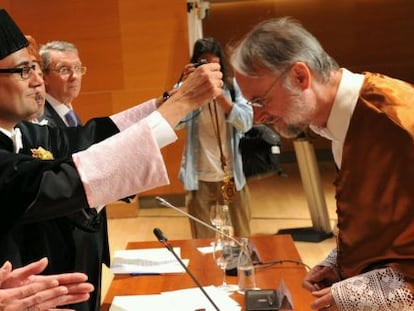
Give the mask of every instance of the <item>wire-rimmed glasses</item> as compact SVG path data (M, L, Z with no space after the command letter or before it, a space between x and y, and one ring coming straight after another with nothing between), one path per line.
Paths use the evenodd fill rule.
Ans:
M270 94L271 94L274 87L277 83L279 81L284 77L286 73L288 73L291 68L289 65L288 67L281 72L274 80L266 91L265 91L263 96L255 97L247 101L247 104L255 108L261 109L264 108Z
M247 101L247 104L255 108L264 108L267 98L272 91L276 83L279 79L279 77L276 77L270 86L264 94L263 96L252 98L252 99Z
M75 73L78 74L82 75L86 74L87 68L86 66L80 66L76 65L78 66L62 66L58 68L54 69L50 69L50 71L52 71L56 72L60 75L63 76L67 76Z

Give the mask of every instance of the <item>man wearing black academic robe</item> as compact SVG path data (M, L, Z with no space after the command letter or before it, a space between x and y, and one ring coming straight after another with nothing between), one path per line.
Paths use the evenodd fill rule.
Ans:
M79 212L60 218L52 220L60 229L66 238L67 243L70 247L71 253L65 256L66 260L70 261L70 266L73 266L75 271L82 272L88 275L88 280L94 285L95 289L88 301L69 307L81 311L100 311L102 270L102 263L109 267L110 265L110 257L107 224L106 209L102 208L99 212L88 207ZM47 126L64 128L69 127L52 105L46 100L42 119L47 121ZM82 125L81 121L73 110L77 125ZM74 124L69 126L76 126Z
M74 238L74 230L90 230L92 234L99 234L106 231L106 222L96 221L93 217L90 224L83 216L83 209L89 209L83 187L71 157L72 153L85 149L89 146L119 132L114 123L108 118L90 120L83 128L71 128L61 129L35 125L22 121L18 126L22 133L23 147L20 151L21 156L17 157L13 152L12 140L0 132L0 205L6 207L3 213L10 213L5 217L1 217L0 262L10 260L14 267L20 266L46 256L50 261L45 273L51 274L74 271L78 268L76 251L86 252L90 249L76 250ZM89 302L72 306L78 310L99 310L100 300L100 275L94 275L95 279L91 280L95 287L94 299ZM33 161L31 149L41 147L53 154L54 160L44 161ZM109 253L107 240L99 242L94 251L108 256L105 260L109 263ZM83 228L68 219L73 218L77 215L85 223ZM91 265L101 265L101 257L91 256ZM21 215L23 220L14 222L9 219L18 219ZM19 174L31 171L30 176ZM29 210L24 209L30 204Z
M0 9L0 124L0 205L2 212L0 219L0 261L10 260L15 268L45 256L51 257L46 273L60 273L74 270L71 237L57 224L50 225L48 221L73 214L87 208L99 207L109 202L169 183L166 166L160 149L178 139L173 129L184 116L221 94L222 82L218 64L206 64L198 68L169 99L162 98L152 99L106 118L92 120L82 127L66 128L53 128L33 124L22 121L38 111L38 102L44 82L33 65L31 56L27 50L28 41L4 10ZM13 138L19 137L16 125L20 128L23 142ZM12 138L21 144L13 145Z

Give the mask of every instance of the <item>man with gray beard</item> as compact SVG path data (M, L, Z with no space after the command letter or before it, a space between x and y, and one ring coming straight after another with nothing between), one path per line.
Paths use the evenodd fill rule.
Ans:
M334 159L339 172L335 181L338 219L337 246L324 261L308 272L303 284L316 297L311 307L318 310L414 310L414 224L412 220L412 211L414 207L414 193L412 187L414 172L414 87L409 83L379 74L371 73L357 74L340 67L324 50L316 38L290 17L264 21L246 35L233 52L231 59L242 93L253 107L255 122L267 124L283 136L293 138L309 127L317 133L331 140Z

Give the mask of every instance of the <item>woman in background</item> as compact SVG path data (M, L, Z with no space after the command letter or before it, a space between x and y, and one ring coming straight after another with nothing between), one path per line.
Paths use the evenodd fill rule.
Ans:
M208 223L210 222L210 209L212 205L228 203L230 214L235 236L250 236L250 200L245 177L243 173L242 162L239 146L240 139L244 133L252 127L253 117L253 111L242 96L236 81L230 76L222 47L214 38L203 38L195 41L191 63L185 65L181 80L185 80L194 71L198 64L205 62L220 64L224 82L222 94L213 101L205 104L199 109L192 112L180 123L179 127L186 127L186 142L179 176L187 192L186 197L186 206L190 214ZM210 238L216 236L213 231L191 220L190 221L191 230L193 238ZM225 200L222 191L222 185L230 187L234 185L234 196L229 200Z

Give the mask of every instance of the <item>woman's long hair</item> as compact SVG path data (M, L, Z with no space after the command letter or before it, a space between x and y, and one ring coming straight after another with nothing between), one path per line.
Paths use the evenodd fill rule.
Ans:
M233 87L232 76L230 75L229 68L224 52L219 42L215 39L211 37L203 38L199 39L194 43L193 54L190 60L192 63L196 63L200 61L201 54L209 53L213 54L218 57L219 57L220 61L221 71L223 75L223 81L226 87L231 91L233 91Z

